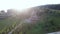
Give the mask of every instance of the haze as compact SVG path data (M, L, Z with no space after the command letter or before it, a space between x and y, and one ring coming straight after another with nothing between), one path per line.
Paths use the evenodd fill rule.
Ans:
M59 4L60 2L59 3L60 0L0 0L0 10L4 10L11 9L16 9L20 10L25 9L31 7L42 5L49 4Z

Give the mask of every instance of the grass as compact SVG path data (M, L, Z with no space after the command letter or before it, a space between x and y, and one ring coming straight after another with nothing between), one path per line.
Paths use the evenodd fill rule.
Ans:
M0 20L0 33L4 32L5 31L9 31L15 27L19 22L20 24L20 21L15 17L11 17L9 18L5 18L7 19Z
M18 34L44 34L48 32L60 31L60 11L57 10L54 10L52 11L52 10L50 10L51 12L48 11L47 13L45 13L45 15L43 15L44 17L41 18L44 18L44 19L37 21L37 23L35 25L31 25L31 24L23 23L23 25L21 25L22 26L15 30L13 33L13 34L17 34L18 33ZM13 17L13 18L10 17L10 18L7 18L3 20L0 20L0 33L2 34L2 33L6 34L10 31L16 26L20 23L20 19L19 18L18 19L16 17ZM23 20L22 22L24 22ZM44 20L44 19L46 19ZM23 27L21 28L21 27Z

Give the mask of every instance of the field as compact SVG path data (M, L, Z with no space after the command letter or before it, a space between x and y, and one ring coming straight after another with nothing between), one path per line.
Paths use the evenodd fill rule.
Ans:
M2 34L3 32L8 32L12 29L19 23L21 22L15 17L10 17L8 18L7 18L0 20L0 33ZM7 33L5 33L5 34L6 34Z
M21 19L16 17L17 16L13 17L10 17L0 20L0 34L44 34L50 32L60 31L60 10L52 10L48 9L46 10L42 13L45 13L40 15L40 14L37 16L41 18L37 21L35 22L37 23L33 22L29 23L22 18L22 21ZM49 10L49 11L48 12L48 10Z

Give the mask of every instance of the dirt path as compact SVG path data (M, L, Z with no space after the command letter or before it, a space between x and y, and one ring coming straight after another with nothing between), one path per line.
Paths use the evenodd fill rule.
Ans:
M13 32L14 31L23 24L21 23L18 25L7 34L12 34Z
M33 21L37 22L35 21L39 19L38 18L34 13L35 12L33 12L31 17L27 19L21 21L19 25L18 25L7 34L11 34L18 28L24 23L29 23L29 24L33 22Z
M12 34L16 29L22 26L22 24L27 23L29 23L25 20L22 20L19 25L18 25L13 29L9 32L8 33L8 34Z

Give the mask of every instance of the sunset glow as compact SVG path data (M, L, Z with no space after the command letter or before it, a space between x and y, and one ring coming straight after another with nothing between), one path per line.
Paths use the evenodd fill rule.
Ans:
M11 9L16 9L20 10L25 9L31 7L43 5L48 4L56 4L60 3L59 0L44 0L46 1L42 0L0 0L0 10L4 10Z

